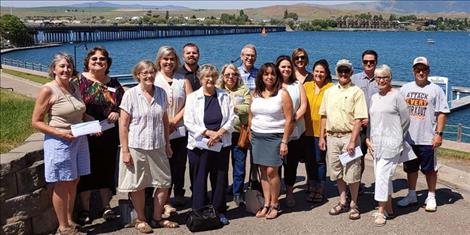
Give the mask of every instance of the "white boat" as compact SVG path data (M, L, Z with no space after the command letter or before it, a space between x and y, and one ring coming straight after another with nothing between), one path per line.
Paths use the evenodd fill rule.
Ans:
M435 42L432 38L428 38L427 41L427 43L432 44L436 43Z

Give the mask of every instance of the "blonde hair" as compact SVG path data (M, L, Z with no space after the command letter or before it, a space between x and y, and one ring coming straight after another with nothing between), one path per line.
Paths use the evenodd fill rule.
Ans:
M156 71L155 72L157 71L156 65L152 62L148 60L143 60L139 62L133 67L132 74L134 78L135 79L140 82L139 77L138 79L138 74L145 69L152 68Z
M210 76L216 79L217 79L218 75L218 71L216 67L217 66L215 66L211 64L205 64L201 66L200 67L197 72L197 76L200 81L202 77L209 76Z
M377 78L378 75L384 75L390 77L391 80L392 78L392 73L391 69L388 65L384 64L380 65L378 65L375 70L374 73L374 74Z
M218 79L216 85L217 86L222 89L225 89L225 82L223 78L224 73L227 69L231 69L236 72L235 73L237 76L237 82L236 86L237 88L243 85L243 79L241 79L239 71L235 64L225 64L222 68Z
M54 74L55 67L60 60L65 59L67 62L72 68L72 75L70 76L74 77L78 74L76 70L74 62L71 56L63 52L58 52L60 53L55 54L52 61L48 67L48 74L51 79L55 79L55 72Z
M174 48L169 46L161 46L158 51L156 57L155 63L157 70L156 68L156 72L160 71L161 69L160 64L160 60L165 56L172 54L176 57L176 63L175 67L172 72L175 73L178 68L180 64L179 58Z

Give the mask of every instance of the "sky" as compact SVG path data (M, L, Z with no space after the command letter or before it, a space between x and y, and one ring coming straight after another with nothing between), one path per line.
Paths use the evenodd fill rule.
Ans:
M235 9L248 8L261 7L273 5L290 5L300 3L306 3L328 5L348 3L354 1L338 1L334 0L312 1L277 1L261 0L239 1L223 1L219 0L205 1L182 1L178 0L174 1L144 1L104 1L108 2L127 5L131 4L150 5L155 6L162 5L175 5L200 9ZM99 0L87 1L66 1L62 0L58 1L32 1L16 0L14 1L2 0L0 5L3 7L30 7L53 6L71 5L71 4L91 2L96 2Z

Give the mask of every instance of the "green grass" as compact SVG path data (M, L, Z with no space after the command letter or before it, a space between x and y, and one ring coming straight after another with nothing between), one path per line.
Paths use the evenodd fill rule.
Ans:
M438 155L439 157L450 158L455 158L465 160L470 160L470 152L465 152L456 150L441 148L439 148L438 151Z
M16 70L4 69L3 67L2 72L3 72L19 77L35 82L42 84L44 84L52 80L49 78L32 74L23 72L15 71Z
M31 117L34 106L34 100L30 98L13 93L2 89L0 92L0 153L4 153L7 152L23 143L25 139L36 131L31 126Z

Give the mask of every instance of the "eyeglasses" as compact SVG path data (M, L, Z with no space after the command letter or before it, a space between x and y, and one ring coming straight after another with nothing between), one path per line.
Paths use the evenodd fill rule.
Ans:
M108 59L105 57L91 57L90 60L93 61L97 61L98 60L102 62L106 61Z
M348 74L351 72L351 71L352 70L346 67L341 67L337 69L338 74L343 74L341 73Z
M306 60L306 56L304 55L300 56L298 56L294 57L294 61L302 61Z
M376 63L376 61L374 60L364 60L362 61L364 65L371 64L372 64L372 65Z
M428 68L424 67L416 67L412 69L414 70L413 71L416 73L422 72L425 73L429 71Z
M391 77L387 76L378 76L374 78L377 80L387 80Z
M139 72L140 77L141 76L145 76L152 75L152 76L156 74L156 72L154 71L147 71L143 72Z
M222 75L226 78L234 77L238 77L238 74L234 73L229 73Z

